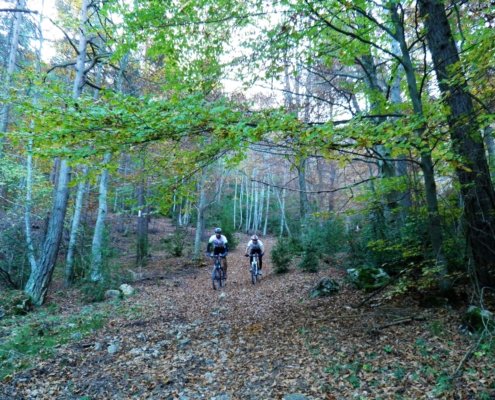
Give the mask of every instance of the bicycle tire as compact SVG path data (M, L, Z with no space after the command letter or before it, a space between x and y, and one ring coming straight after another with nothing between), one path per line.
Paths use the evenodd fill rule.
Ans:
M251 266L251 280L253 285L257 283L256 282L258 277L258 271L257 264L253 262Z
M218 282L218 287L220 287L222 286L221 281L221 271L217 268L215 268L212 275L212 285L214 290L217 290L217 284Z

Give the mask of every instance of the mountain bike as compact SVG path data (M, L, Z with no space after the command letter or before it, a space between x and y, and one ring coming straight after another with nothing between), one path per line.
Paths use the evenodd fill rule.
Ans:
M213 289L216 290L218 286L219 289L220 288L225 285L225 273L221 265L221 258L224 258L220 255L212 255L214 256L209 256L214 259L214 263L211 276Z
M251 279L253 285L262 278L259 269L259 255L255 252L252 256L252 261L250 265L250 269Z

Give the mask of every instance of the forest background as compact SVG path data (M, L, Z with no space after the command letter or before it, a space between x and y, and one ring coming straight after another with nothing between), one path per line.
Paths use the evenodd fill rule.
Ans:
M112 232L132 236L135 268L144 269L150 255L148 239L150 220L169 217L177 230L162 243L172 254L200 262L206 233L220 225L235 246L237 232L279 237L271 256L277 273L294 266L311 273L328 264L350 269L359 287L370 290L386 287L390 297L411 295L433 302L460 304L476 313L470 323L485 336L493 326L495 271L495 194L492 182L495 171L494 113L495 107L495 4L483 1L393 0L386 1L302 0L259 1L197 0L182 1L58 0L51 4L4 0L0 9L1 110L0 119L0 276L3 293L25 293L24 306L45 304L53 280L63 281L66 290L81 289L89 300L101 300L106 290L129 278L112 249Z

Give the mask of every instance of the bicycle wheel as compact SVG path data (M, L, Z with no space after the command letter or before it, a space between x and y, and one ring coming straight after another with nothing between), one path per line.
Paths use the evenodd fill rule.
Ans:
M214 290L216 290L218 284L218 287L221 287L221 272L219 268L215 268L212 274L212 285Z
M256 285L256 281L258 276L258 268L256 263L254 261L251 266L251 278L253 286L255 283Z

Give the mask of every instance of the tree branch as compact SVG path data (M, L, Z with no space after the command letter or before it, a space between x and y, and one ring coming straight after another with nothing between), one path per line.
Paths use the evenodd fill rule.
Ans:
M39 14L39 12L35 10L23 9L13 8L15 9L7 8L0 8L0 12L9 12L24 13Z

